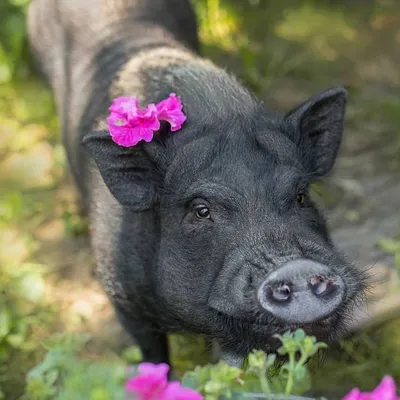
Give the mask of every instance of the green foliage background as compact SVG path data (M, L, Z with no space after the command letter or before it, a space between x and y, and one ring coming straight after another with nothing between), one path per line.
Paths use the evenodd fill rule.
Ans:
M29 73L30 60L26 32L25 16L27 4L29 0L3 0L0 4L0 83L5 83L22 77L26 77Z

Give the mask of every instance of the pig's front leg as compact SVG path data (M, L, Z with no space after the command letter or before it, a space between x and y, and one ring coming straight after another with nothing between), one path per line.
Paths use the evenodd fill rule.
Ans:
M155 325L148 321L132 318L116 306L115 308L119 320L123 326L140 348L143 356L143 361L147 362L151 362L156 364L161 363L165 363L169 364L169 352L167 335L159 330Z

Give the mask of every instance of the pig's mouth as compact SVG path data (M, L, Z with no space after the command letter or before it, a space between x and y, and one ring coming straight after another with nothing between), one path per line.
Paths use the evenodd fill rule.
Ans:
M339 315L334 315L318 320L306 323L296 323L288 324L281 320L275 320L274 322L263 320L259 318L250 319L246 319L225 314L218 311L218 313L224 320L231 320L234 324L251 326L256 329L268 331L270 334L272 329L274 334L280 334L289 331L294 331L297 329L303 329L307 335L315 334L316 331L322 331L331 330L334 325L336 329L341 328L342 320Z
M262 324L258 321L251 322L229 316L224 316L225 321L228 318L235 327L231 332L227 333L227 337L216 339L221 346L221 360L225 361L229 364L233 366L241 367L247 355L254 349L261 350L269 354L276 353L281 344L279 340L274 337L275 334L283 334L289 331L294 331L300 328L304 330L307 335L315 336L317 340L329 344L338 340L338 339L344 331L344 325L340 318L336 318L328 317L323 320L305 324L292 324L288 325L282 324L272 325ZM241 336L237 338L238 332L241 332Z
M283 334L289 331L293 332L297 329L302 328L307 335L311 335L316 337L318 341L322 341L328 344L335 342L346 333L346 319L342 316L346 313L338 312L323 319L307 323L296 323L288 324L281 320L267 321L266 318L246 318L233 316L218 312L219 319L225 328L223 333L221 332L216 339L231 355L235 354L239 357L243 357L254 349L262 350L268 353L275 352L280 346L280 341L273 336L276 334Z

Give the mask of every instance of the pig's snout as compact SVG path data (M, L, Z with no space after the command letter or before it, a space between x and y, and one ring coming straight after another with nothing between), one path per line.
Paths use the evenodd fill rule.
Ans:
M258 291L258 300L263 310L267 311L282 320L288 323L299 324L309 323L323 319L329 316L339 307L343 300L345 291L345 286L343 280L332 272L332 270L325 266L314 261L302 259L289 262L285 264L277 270L270 274L262 284Z

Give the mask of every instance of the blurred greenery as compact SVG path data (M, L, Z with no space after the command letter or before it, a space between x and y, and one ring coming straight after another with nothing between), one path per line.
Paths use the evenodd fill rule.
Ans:
M29 61L27 37L26 33L25 14L27 5L29 0L3 0L0 4L0 83L10 82L15 79L25 77L29 74Z
M56 399L58 400L79 399L102 400L120 399L124 398L124 384L127 377L126 371L127 367L126 361L118 357L114 357L106 362L79 358L79 352L89 340L88 335L65 335L58 338L58 340L50 344L44 360L34 368L29 371L27 378L27 388L26 392L29 399L38 400Z
M90 367L90 382L106 382L110 365L122 365L118 356L130 341L124 340L115 341L114 320L108 303L92 276L92 257L89 246L87 221L78 213L79 205L68 174L52 94L37 76L29 53L25 21L27 0L0 0L0 398L22 399L26 372L43 361L29 376L27 398L54 398L54 382L62 372L59 367L67 369L79 364L67 384L77 389L77 398L104 399L104 392L88 393L94 387L79 379L88 368L87 360L99 360ZM195 0L194 4L199 18L203 53L234 73L265 101L279 109L287 109L322 87L345 84L352 96L347 123L349 131L345 144L351 155L374 150L374 156L364 165L351 165L361 173L371 167L398 172L400 148L399 124L400 120L400 53L395 51L400 41L400 4L392 0L344 0ZM316 394L339 395L354 385L367 389L374 387L384 374L392 374L400 381L399 358L400 321L393 320L343 341L331 350L324 366L314 365L313 383ZM204 365L210 356L208 346L198 337L172 335L171 347L173 360L178 376L200 364ZM90 331L93 337L83 347L79 360L67 361L71 354L56 345L48 345L48 339L55 332L67 332ZM327 207L334 207L344 197L340 190L318 185L314 187ZM399 258L398 237L384 238L379 243L380 249ZM344 214L348 223L356 223L364 218L361 210L351 203ZM133 361L139 355L131 349L124 352L125 359Z

